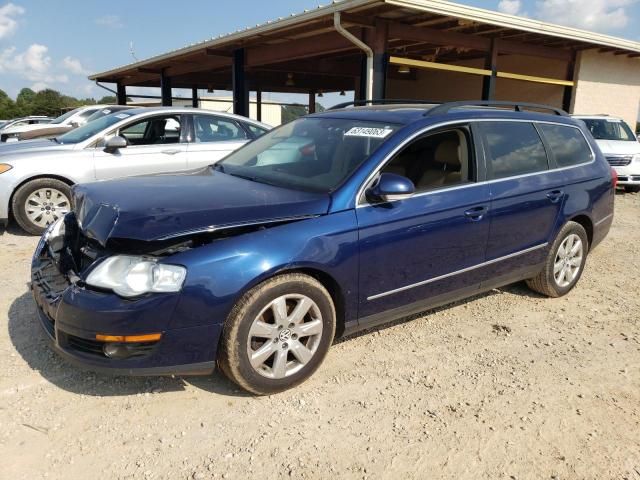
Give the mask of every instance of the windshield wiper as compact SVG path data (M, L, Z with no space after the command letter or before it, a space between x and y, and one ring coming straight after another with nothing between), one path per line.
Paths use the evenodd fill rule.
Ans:
M60 144L60 142L57 137L54 137L50 138L50 140L55 142L59 144Z

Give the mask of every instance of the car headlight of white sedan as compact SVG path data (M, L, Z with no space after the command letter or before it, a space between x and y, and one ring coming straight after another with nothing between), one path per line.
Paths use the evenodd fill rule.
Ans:
M185 267L158 263L156 259L146 257L122 255L116 255L108 258L100 263L87 277L86 283L92 286L111 290L118 295L128 298L139 296L148 293L178 292L182 288L187 272Z

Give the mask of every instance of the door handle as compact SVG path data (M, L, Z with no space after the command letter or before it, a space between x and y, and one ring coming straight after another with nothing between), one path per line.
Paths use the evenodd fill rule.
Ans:
M174 155L181 152L180 151L179 149L167 149L169 150L164 150L160 152L167 155Z
M487 212L488 210L486 206L478 206L480 207L475 207L465 211L464 214L466 217L473 221L478 221L482 220L482 219Z
M563 196L564 195L563 191L559 190L555 190L550 192L546 195L549 200L553 203L557 203Z

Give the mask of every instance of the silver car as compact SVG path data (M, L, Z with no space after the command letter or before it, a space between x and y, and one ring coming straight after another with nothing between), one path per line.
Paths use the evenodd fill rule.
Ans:
M7 224L10 212L24 230L33 234L41 234L49 224L70 210L71 188L74 184L122 177L192 169L215 163L244 144L268 131L271 127L240 116L191 108L139 108L121 111L102 117L59 137L43 140L30 140L0 145L0 222Z

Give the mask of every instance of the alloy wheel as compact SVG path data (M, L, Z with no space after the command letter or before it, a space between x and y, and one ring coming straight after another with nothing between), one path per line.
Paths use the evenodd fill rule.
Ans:
M265 377L273 379L281 379L297 373L312 359L320 344L323 328L323 319L317 304L307 296L296 294L288 294L279 297L269 303L255 318L249 330L247 350L251 366L256 372Z
M554 269L553 274L557 285L562 288L569 286L577 277L581 269L584 251L582 239L576 234L570 234L561 244L557 252L554 264Z

